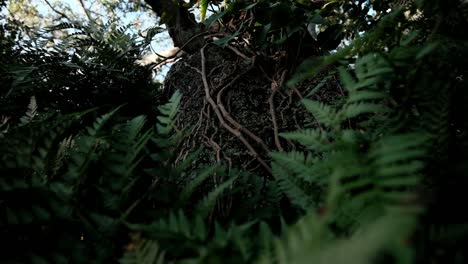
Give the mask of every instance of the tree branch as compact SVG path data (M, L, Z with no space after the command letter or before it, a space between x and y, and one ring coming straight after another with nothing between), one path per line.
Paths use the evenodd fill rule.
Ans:
M179 47L185 51L185 52L192 53L199 50L205 43L204 39L201 36L192 38L204 31L203 25L196 22L193 14L189 12L187 8L182 5L181 1L167 0L144 0L160 18L162 23L166 25L169 34L174 43L174 47Z
M93 23L93 19L87 8L86 8L84 3L83 0L78 0L79 3L81 7L83 12L86 16L88 18L89 22Z
M58 10L47 0L43 0L50 8L53 11L59 15L63 18L68 19L66 20L72 21L66 14Z

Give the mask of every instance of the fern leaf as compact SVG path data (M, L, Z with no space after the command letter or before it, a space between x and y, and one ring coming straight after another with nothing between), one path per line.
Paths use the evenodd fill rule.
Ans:
M350 95L360 90L366 89L369 90L374 90L376 85L378 84L378 79L376 78L370 78L366 79L360 80L351 87L347 87L347 90L350 91Z
M395 165L391 165L387 167L382 167L378 169L377 170L378 175L382 177L389 177L399 175L412 175L417 172L421 170L424 166L424 163L423 163L419 161L414 161L410 162L407 162L403 164Z
M165 257L165 252L160 249L158 244L154 241L148 240L140 241L140 242L134 252L126 252L122 259L119 260L119 263L124 264L159 264L168 263L164 261Z
M338 70L340 78L346 89L350 92L351 92L357 89L355 89L356 82L349 72L344 68L342 67L341 66Z
M400 175L402 174L411 175L416 173L423 168L424 164L420 161L424 156L426 152L425 144L428 138L425 135L416 133L416 134L399 135L389 136L381 139L374 144L369 154L377 168L377 172L380 176L387 177L394 175Z
M327 149L330 142L328 141L327 134L325 131L317 129L303 129L298 131L280 133L280 137L281 136L286 139L293 140L300 143L300 144L305 146L311 150L320 151Z
M274 162L272 165L272 170L277 173L278 176L277 183L281 191L282 191L286 194L293 204L294 204L305 210L309 209L312 203L310 196L303 191L303 189L296 185L290 178L285 170L276 164Z
M193 237L201 241L205 241L206 240L208 235L208 231L204 222L203 221L202 217L199 215L198 214L195 218L195 220L194 227L192 231L193 233Z
M349 98L348 96L347 103L349 104L356 103L362 101L374 100L378 100L382 99L386 97L386 94L380 92L370 91L358 91L354 93L350 93Z
M193 165L193 164L197 159L202 150L202 148L200 148L195 151L191 153L189 153L187 157L174 168L176 174L182 174L187 171L188 171L189 167Z
M122 136L126 137L120 141L115 148L121 150L124 155L116 155L117 160L115 160L118 164L122 165L124 174L121 175L125 178L132 172L139 162L138 158L141 152L146 145L146 144L152 136L153 132L149 130L143 133L141 131L143 128L145 123L145 119L143 116L139 116L132 119L122 130Z
M342 112L345 118L349 118L348 119L356 117L360 115L367 114L371 114L382 113L388 111L386 107L381 104L367 103L358 103L354 104L346 105Z
M21 124L22 125L26 125L24 124L30 123L37 114L37 108L38 108L35 96L32 96L28 105L28 108L24 116L20 118Z
M204 197L203 200L198 203L196 207L196 211L198 212L201 217L206 217L213 209L219 196L227 189L231 187L233 182L236 180L236 177L233 177L224 182L218 186Z
M190 181L189 182L184 188L181 193L180 197L180 201L182 205L186 203L190 198L191 196L198 186L200 186L207 178L215 173L221 169L221 168L222 167L214 165L216 166L211 166L206 168L199 172L196 178Z
M87 127L87 129L89 136L78 137L76 141L78 148L74 150L71 154L71 161L68 170L67 174L67 178L72 179L76 179L81 177L86 171L91 161L95 156L96 148L100 141L100 137L102 132L105 125L109 120L120 108L120 106L112 111L97 118L91 127Z
M407 149L404 151L396 151L392 152L388 151L385 155L379 155L377 159L373 162L378 166L389 166L398 162L404 162L404 161L416 159L421 157L425 154L425 150L421 148L417 148L419 149Z
M378 76L381 77L393 72L393 70L385 59L380 54L374 53L369 53L358 59L356 63L356 75L360 81L362 80Z
M377 185L381 186L381 187L385 186L386 187L412 187L418 185L421 181L421 177L413 176L411 177L399 178L379 179L377 183Z
M127 224L130 229L137 231L143 231L147 233L151 236L157 239L163 238L174 237L180 238L187 240L204 241L208 236L208 230L204 222L202 217L198 214L193 217L189 219L181 210L177 213L171 212L167 218L162 218L149 224Z
M270 155L278 165L288 170L288 175L292 175L303 180L308 183L318 183L322 181L322 179L319 179L320 175L325 171L317 170L315 166L318 160L313 160L306 157L303 153L297 152L281 153L273 152L275 153L270 153ZM282 177L282 173L273 171L275 176L280 178Z
M370 153L371 156L375 158L379 157L384 159L388 155L392 156L396 153L401 152L405 150L411 150L418 149L426 143L428 139L424 134L418 133L409 133L411 134L398 135L394 135L388 136L379 140L374 146Z
M144 116L137 116L128 122L127 127L127 132L126 134L129 139L132 140L137 137L137 136L141 131L146 121Z
M337 113L335 109L334 109L330 106L319 102L307 99L304 99L303 102L304 105L309 112L312 113L318 122L329 127L333 127L337 125L337 118L336 120Z
M276 261L271 260L271 262L281 263L307 263L305 262L299 262L293 258L301 256L307 250L308 251L315 251L323 238L323 231L325 227L321 224L316 215L312 211L300 219L297 223L287 229L284 235L279 239L274 239L274 252Z
M95 135L96 137L103 128L106 123L121 107L120 105L119 107L108 113L101 116L102 117L97 118L92 127L88 127L87 130L89 135L94 137Z
M398 215L390 215L379 218L360 230L356 231L349 239L335 240L330 241L329 236L330 232L325 225L323 225L317 216L313 214L308 214L302 218L294 225L288 228L287 232L280 239L276 239L274 243L275 247L275 258L263 263L271 263L273 262L282 264L291 263L301 264L312 263L357 263L370 264L375 262L375 258L384 250L392 251L392 256L397 256L397 263L411 263L411 258L409 258L409 248L394 242L407 238L414 225L414 219L410 217Z
M157 128L158 134L163 135L167 135L172 131L175 117L177 114L182 96L182 94L178 91L176 91L172 96L167 104L163 105L158 108L160 111L162 115L158 116L159 124L157 124Z

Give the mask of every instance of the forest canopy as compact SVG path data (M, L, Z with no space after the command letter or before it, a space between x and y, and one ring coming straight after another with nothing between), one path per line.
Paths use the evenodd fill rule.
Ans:
M467 198L468 146L468 93L466 83L468 71L468 1L456 0L189 0L42 0L20 1L0 0L0 239L2 247L1 263L206 263L467 263L468 256L464 247L468 239L468 216L463 208Z

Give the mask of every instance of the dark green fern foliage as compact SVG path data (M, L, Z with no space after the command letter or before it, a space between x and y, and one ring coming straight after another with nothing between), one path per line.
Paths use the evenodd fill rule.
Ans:
M467 183L467 95L466 85L468 49L466 36L461 33L468 27L467 5L458 1L319 1L279 0L248 3L244 1L227 1L221 12L207 19L206 24L217 20L222 24L247 13L254 15L255 20L237 26L236 31L216 42L222 46L248 34L253 35L251 49L262 53L295 54L284 61L288 65L295 65L308 57L286 84L292 88L319 73L325 77L301 101L310 114L311 125L292 131L281 131L280 136L301 146L295 150L271 153L273 177L267 181L247 172L222 164L199 168L198 150L181 159L175 150L187 131L178 130L177 118L182 96L176 91L168 101L161 101L160 85L152 81L150 69L136 66L134 62L159 28L151 28L146 39L139 38L124 27L109 23L101 27L63 24L35 33L33 42L24 37L24 26L18 21L0 21L0 238L3 248L0 263L392 263L463 263L468 259L461 242L466 242L468 216L463 212ZM342 97L331 100L318 96L328 88L327 80L340 78ZM50 31L61 30L67 37L49 48ZM318 37L310 37L306 26L315 23ZM219 1L202 1L203 13L210 4L216 5Z
M137 37L127 32L125 28L117 28L112 24L105 25L101 28L88 27L71 24L62 24L53 28L49 28L37 33L35 42L20 42L21 46L15 45L17 39L25 38L23 32L13 24L2 26L14 35L5 35L6 45L2 46L4 50L1 54L2 66L0 70L0 113L16 118L21 111L21 106L27 103L30 95L35 95L42 103L43 110L52 110L68 113L79 111L98 106L105 107L107 112L119 104L127 104L132 110L124 110L129 117L144 113L153 119L155 112L151 100L156 98L158 85L151 82L151 75L148 69L137 67L134 63L146 42L137 42ZM46 46L51 41L50 32L61 30L66 36L59 44L51 48Z
M329 206L335 207L335 201L326 201L320 195L324 189L336 188L336 195L333 199L341 199L353 201L355 210L365 211L370 215L364 216L370 219L375 217L371 210L360 208L361 206L380 207L404 202L419 180L418 174L423 167L422 161L426 139L423 132L407 134L394 134L377 130L369 125L379 120L389 120L389 107L385 106L385 100L388 96L388 86L393 70L379 54L369 54L357 60L355 70L357 81L346 70L341 68L340 74L344 87L348 93L346 100L338 107L307 99L302 102L317 120L319 128L312 128L293 132L283 133L284 138L297 141L304 145L309 151L308 153L293 152L288 154L278 153L272 154L275 159L274 166L279 184L297 206L305 210L311 208L329 210ZM342 225L352 229L351 222ZM363 199L360 203L349 198ZM349 213L358 220L356 213ZM375 213L379 215L383 208Z

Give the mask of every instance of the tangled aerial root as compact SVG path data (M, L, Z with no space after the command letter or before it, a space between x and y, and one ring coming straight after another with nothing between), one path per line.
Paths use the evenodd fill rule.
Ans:
M199 53L194 54L176 63L169 73L165 85L166 92L171 93L177 89L181 91L183 95L181 110L177 126L188 131L188 136L182 144L176 162L184 160L188 153L203 145L212 150L212 154L199 160L202 163L227 162L229 167L240 167L254 172L267 178L271 177L272 171L269 165L269 152L290 150L295 148L294 144L279 137L280 132L290 131L309 126L314 126L314 119L302 106L299 102L305 93L314 87L320 80L312 80L295 89L285 88L283 84L288 76L289 71L279 63L268 73L256 59L255 55L247 56L234 47L225 50L209 44L202 47Z

